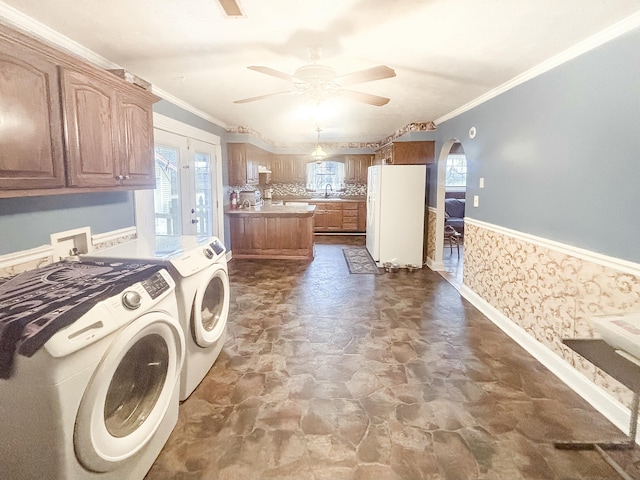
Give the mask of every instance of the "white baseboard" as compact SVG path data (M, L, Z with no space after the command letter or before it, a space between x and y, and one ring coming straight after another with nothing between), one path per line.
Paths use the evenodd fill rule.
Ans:
M460 294L477 308L490 320L511 338L553 373L561 380L602 414L626 435L629 433L630 415L630 409L624 406L604 390L592 382L547 347L536 340L523 329L517 325L474 292L467 286L463 284L460 289ZM636 444L639 439L636 435Z
M436 262L432 259L428 257L427 259L426 266L432 270L435 271L444 271L445 267L443 262Z

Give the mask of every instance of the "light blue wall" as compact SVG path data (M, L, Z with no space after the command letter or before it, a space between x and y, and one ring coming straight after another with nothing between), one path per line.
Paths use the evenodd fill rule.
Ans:
M468 217L626 260L640 263L640 219L637 212L640 206L640 55L640 28L597 48L437 126L436 153L448 139L457 138L462 141L468 161L467 199L479 195L479 207L473 208L469 200L466 213ZM477 128L477 136L471 140L467 134L471 125ZM485 178L485 189L478 189L479 177ZM430 204L435 205L435 188L431 188Z
M50 234L88 226L93 234L106 232L134 225L133 195L129 192L117 192L115 193L98 193L0 199L0 255L42 246L50 243Z
M220 136L221 138L225 136L225 129L186 110L166 100L161 100L154 105L153 110L155 112L194 127L211 133Z

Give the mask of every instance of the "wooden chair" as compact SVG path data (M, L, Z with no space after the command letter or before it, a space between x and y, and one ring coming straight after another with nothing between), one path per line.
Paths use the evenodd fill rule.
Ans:
M458 258L460 254L459 248L462 236L450 225L445 225L444 234L444 246L450 248L450 254L454 253L453 252L453 246L456 247Z

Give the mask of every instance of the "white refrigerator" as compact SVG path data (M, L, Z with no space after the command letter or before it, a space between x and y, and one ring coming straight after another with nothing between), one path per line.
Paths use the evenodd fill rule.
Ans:
M368 167L366 240L366 247L373 260L380 266L386 262L396 262L402 267L408 264L414 264L422 268L425 205L426 165L379 165Z

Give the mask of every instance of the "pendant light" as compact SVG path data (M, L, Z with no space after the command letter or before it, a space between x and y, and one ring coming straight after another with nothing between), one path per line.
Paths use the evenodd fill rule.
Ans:
M320 144L320 131L321 131L320 127L317 127L317 141L314 150L311 155L314 160L319 161L324 160L327 156L327 154L323 148Z

